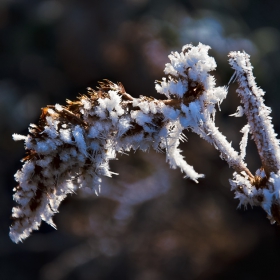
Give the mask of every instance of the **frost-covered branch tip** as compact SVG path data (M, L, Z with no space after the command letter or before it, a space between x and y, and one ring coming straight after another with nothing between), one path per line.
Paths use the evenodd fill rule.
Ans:
M236 198L240 198L240 204L262 205L272 223L276 222L280 224L280 202L279 198L280 186L279 178L280 160L280 152L279 141L272 125L270 116L271 108L265 106L263 98L264 94L263 90L256 85L252 70L253 68L250 62L250 56L244 52L231 52L229 55L229 63L235 71L233 76L238 82L239 86L237 92L240 98L243 107L239 106L246 116L248 123L243 129L250 131L257 147L262 164L261 168L257 170L253 182L248 183L247 178L241 178L239 174L234 173L234 179L231 183L232 187L235 191Z
M269 116L271 109L265 106L263 98L264 93L261 89L257 87L252 71L252 67L249 59L249 55L244 52L232 52L229 54L230 60L229 59L230 64L235 71L234 75L240 85L237 91L243 105L243 111L247 117L249 126L250 126L252 135L255 142L265 171L268 176L272 172L277 173L280 167L280 152L279 141L276 137L271 121L271 117Z
M109 168L109 161L117 158L117 154L139 149L145 151L152 149L166 153L166 160L172 168L180 168L185 176L197 182L203 175L196 172L184 159L178 146L180 142L185 140L183 129L191 130L210 143L219 151L221 156L235 171L231 184L241 204L261 205L273 220L274 215L270 210L278 203L279 197L276 193L278 163L266 174L259 169L254 177L244 161L249 131L254 135L254 128L251 122L242 130L244 134L240 144L240 154L235 150L215 125L215 112L227 95L227 87L216 87L215 78L209 73L217 68L215 60L208 55L209 46L200 44L197 46L187 45L182 48L182 53L174 52L169 55L170 63L166 64L164 71L167 77L156 83L156 91L166 96L163 100L142 96L135 98L126 92L122 84L117 84L104 80L95 91L88 87L88 93L79 97L76 101L67 100L67 106L56 105L43 108L37 125L33 124L29 125L29 134L25 136L13 134L14 140L24 140L27 153L22 169L14 175L18 185L15 189L14 199L18 204L13 210L13 223L10 229L10 237L16 243L28 237L32 231L38 229L42 220L55 227L51 217L58 211L59 203L69 194L80 188L88 188L99 194L102 176L111 177L113 173ZM241 88L245 90L249 85L241 83L241 70L235 69L236 56L231 53L233 59L230 63L236 71ZM278 142L267 136L264 141L272 141L276 151ZM261 156L265 155L266 147L258 149ZM266 131L271 132L272 127ZM276 158L271 161L277 162Z

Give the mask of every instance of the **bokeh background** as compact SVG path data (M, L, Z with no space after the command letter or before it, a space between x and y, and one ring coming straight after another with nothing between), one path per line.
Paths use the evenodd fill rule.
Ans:
M45 224L22 244L14 245L8 237L11 211L13 204L12 196L15 185L13 174L21 167L20 159L25 155L22 143L12 141L11 133L26 134L29 123L36 123L40 113L40 108L48 104L65 104L65 98L73 99L80 93L85 93L88 86L96 88L97 82L105 78L123 83L127 91L134 96L145 95L159 98L154 89L154 81L162 79L164 66L168 61L167 55L172 51L179 51L184 44L201 42L212 47L210 54L214 56L218 65L215 75L219 85L226 85L233 72L226 61L228 52L234 50L244 50L250 54L258 84L266 91L266 104L271 107L276 131L280 131L280 78L280 21L279 16L280 2L273 0L101 0L0 0L0 160L0 280L7 280L77 280L109 280L232 279L274 279L279 276L280 250L280 226L270 225L263 210L257 208L239 209L228 182L233 173L220 158L216 150L191 133L186 131L188 142L181 145L186 159L197 171L207 176L197 184L183 178L179 170L169 170L164 154L138 152L120 156L118 161L112 163L112 170L121 174L105 180L99 197L80 194L69 197L61 204L60 211L54 218L58 231ZM238 132L246 122L243 118L228 117L235 112L239 102L235 92L236 86L231 84L228 99L221 105L222 110L217 117L218 126L237 148L242 135ZM250 141L246 159L252 171L261 165L254 146Z

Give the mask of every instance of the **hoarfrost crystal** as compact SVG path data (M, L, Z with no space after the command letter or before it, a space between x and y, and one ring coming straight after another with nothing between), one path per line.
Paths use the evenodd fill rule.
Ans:
M182 48L182 52L174 52L169 55L170 63L166 64L164 71L167 76L155 85L156 91L168 98L163 100L142 96L134 98L126 92L122 84L115 84L106 80L95 90L88 88L88 94L80 96L76 101L67 100L67 106L57 105L43 108L38 125L30 124L28 136L13 134L14 141L24 140L27 152L23 166L14 176L19 185L15 188L14 200L19 204L12 210L13 223L10 229L10 237L16 243L28 237L32 231L38 229L42 220L55 227L51 217L58 212L59 203L70 193L74 193L78 188L90 188L98 194L103 176L111 177L113 173L109 168L109 161L115 159L120 154L139 149L145 152L151 148L159 152L166 151L166 160L172 168L179 168L185 176L197 182L203 175L198 173L185 160L179 148L180 141L185 141L184 129L189 129L210 143L220 152L220 156L235 170L234 177L230 182L236 198L240 199L240 205L258 205L263 207L271 221L280 221L279 201L280 185L279 173L280 161L279 142L276 138L269 116L270 109L263 104L262 92L255 84L247 53L230 53L230 63L235 71L235 76L239 84L238 92L241 97L242 107L240 106L234 116L241 117L244 111L249 123L242 129L243 136L240 145L240 154L235 150L215 125L215 114L226 97L228 86L216 87L215 78L209 72L216 69L216 61L207 54L210 47L200 43L198 46L187 45ZM244 161L246 153L246 147L249 133L253 134L263 165L253 176ZM251 116L257 114L257 119ZM250 112L252 106L254 111Z

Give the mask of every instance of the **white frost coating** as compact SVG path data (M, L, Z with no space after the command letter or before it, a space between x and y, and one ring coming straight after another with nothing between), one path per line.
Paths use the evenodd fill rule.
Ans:
M70 129L61 129L59 130L60 136L60 138L63 142L68 143L70 143L68 144L72 143L72 134Z
M171 62L166 64L165 71L164 69L165 74L173 75L178 77L179 75L186 76L186 71L190 66L192 78L195 82L199 80L202 82L204 81L206 77L208 72L213 70L217 67L214 58L208 56L208 51L210 47L200 43L196 48L191 45L185 45L183 48L181 53L176 52L172 53L168 56Z
M52 219L53 214L57 212L58 206L68 193L72 193L76 188L89 187L99 191L102 176L112 176L113 173L109 170L109 160L116 158L118 152L122 153L135 149L146 151L152 148L160 152L167 150L166 158L172 168L180 168L185 175L195 181L203 176L194 171L193 167L186 163L178 148L180 138L183 142L182 130L190 126L194 131L203 118L204 103L208 103L211 108L223 98L218 95L214 97L214 78L206 72L214 69L216 65L213 58L210 58L207 54L209 47L201 44L197 47L187 46L187 50L183 53L172 54L170 67L175 69L174 75L180 77L176 80L169 77L156 85L159 91L169 97L187 98L184 112L180 110L181 106L174 108L154 99L142 97L138 99L129 97L129 102L122 97L123 87L111 83L103 92L94 93L91 97L83 96L74 104L75 112L71 112L71 106L65 108L58 104L45 110L39 127L30 125L30 133L27 137L14 134L14 140L24 140L26 148L30 154L21 171L17 172L15 177L19 184L14 197L19 206L14 208L13 213L15 220L11 228L10 235L13 241L18 242L29 236L33 229L38 229L42 219L54 226ZM187 97L189 88L194 97ZM187 123L180 120L188 118L188 125L180 126ZM204 91L211 86L212 94Z
M198 173L184 159L179 148L180 141L186 141L183 129L189 129L210 143L219 151L221 156L235 172L230 183L235 195L240 201L239 205L258 205L263 207L272 222L274 220L273 205L280 205L279 143L275 136L269 117L270 109L264 106L262 98L263 92L256 87L246 55L239 53L231 53L231 64L235 71L235 75L240 84L239 91L249 123L242 129L243 135L240 145L240 154L235 150L215 125L216 108L220 109L220 105L227 95L227 87L216 87L215 78L208 72L216 69L216 61L208 55L209 46L201 44L197 46L187 45L182 48L182 52L175 52L170 55L164 71L169 76L156 83L156 90L167 97L164 101L142 96L135 98L126 93L122 85L109 82L101 83L101 87L96 91L90 89L89 94L79 97L76 102L67 101L68 105L64 107L58 104L44 108L38 126L30 124L28 136L13 134L14 140L24 140L27 156L21 169L14 175L18 185L15 189L14 199L19 206L13 208L12 214L14 221L10 229L10 237L16 243L28 237L32 231L38 229L42 220L55 227L51 217L56 213L61 202L69 193L73 193L79 188L89 188L99 194L102 176L110 177L114 174L109 167L109 161L116 158L118 153L122 154L134 150L148 151L152 148L158 152L166 151L166 160L172 168L180 168L185 176L196 182L204 175ZM268 159L263 162L265 171L261 167L253 177L244 160L249 131L253 135L262 158ZM234 116L241 115L241 109ZM271 167L269 159L273 162ZM252 113L256 118L251 118Z
M263 189L263 200L261 205L264 210L266 211L269 216L271 216L271 206L273 201L273 197L274 195L272 191L271 193L271 191L267 189Z
M77 146L79 150L82 154L86 154L86 151L87 149L83 134L83 129L79 126L75 126L74 130L73 131L73 135L75 139Z
M56 111L61 112L63 111L63 107L59 104L56 104L55 107Z
M153 114L156 114L157 112L157 107L155 103L154 102L150 102L149 105L150 112Z
M169 99L171 94L176 96L176 95L181 98L183 97L184 93L186 93L188 89L188 83L179 79L178 81L172 80L171 80L168 82L166 82L166 78L163 78L161 84L156 84L156 90L160 93L166 95Z
M244 111L242 106L238 106L237 109L236 113L230 115L228 116L238 117L242 117L244 115Z
M167 119L174 120L178 119L178 117L180 113L180 111L173 108L169 106L165 106L162 108L162 112L164 115L166 120Z
M205 138L210 139L207 135L210 131L203 124L208 120L212 120L215 113L214 106L222 101L226 95L226 91L215 87L215 80L208 72L216 67L214 59L208 56L209 47L200 44L196 47L187 44L181 53L174 53L169 56L171 63L167 64L165 72L172 75L156 85L157 90L170 98L176 97L185 102L176 108L159 101L142 97L138 99L129 99L133 109L128 108L121 95L123 87L110 83L105 95L94 95L90 98L85 96L80 98L76 106L80 115L75 117L75 113L71 113L71 107L65 108L58 104L52 107L48 107L42 121L44 127L31 126L29 137L13 135L15 140L24 140L26 148L32 152L21 170L15 174L19 187L14 196L19 206L13 210L13 216L16 220L11 228L10 236L16 242L20 241L28 236L32 230L38 229L42 219L54 226L51 218L57 210L60 203L68 193L72 193L77 188L86 186L97 190L100 186L102 176L113 176L108 164L111 159L116 158L117 152L123 153L132 149L140 149L144 151L152 148L160 152L166 150L166 158L172 168L180 168L185 175L195 181L203 176L194 171L193 167L186 163L178 148L179 140L183 141L182 130L186 128L190 128ZM206 110L212 110L209 115Z
M229 180L231 185L231 190L235 191L235 198L240 200L238 207L239 209L243 204L246 208L249 203L251 206L255 205L259 205L258 199L254 197L257 195L257 191L255 187L253 186L248 178L249 177L244 174L239 174L235 171L233 175L234 180ZM242 191L237 191L240 190Z
M44 132L51 138L56 138L58 134L57 130L52 126L46 126Z
M149 103L148 101L142 101L138 102L138 105L137 105L144 114L148 114L150 112Z
M160 93L166 95L169 99L171 94L177 96L182 99L184 93L192 87L195 86L195 83L201 83L206 91L214 88L215 84L215 80L213 76L209 75L209 71L213 71L216 67L216 63L213 57L210 57L208 54L209 46L204 45L200 43L197 47L191 45L187 45L183 47L183 51L180 53L176 52L169 54L170 63L167 63L164 72L168 75L168 80L165 78L163 78L160 84L156 83L156 90Z
M217 103L219 106L226 97L227 95L227 87L216 87L213 92L209 91L209 92L213 95L209 97L212 98L213 102L212 100L213 103Z
M96 126L91 126L93 127L90 127L88 135L89 138L97 138L99 136L100 132Z
M199 101L194 101L196 102L191 102L189 106L189 112L191 116L194 121L195 126L199 123L200 119L201 121L203 117L202 114L203 107L201 107L201 105Z
M262 168L257 170L255 177L244 184L242 175L234 174L235 180L231 181L232 187L235 191L236 198L239 198L241 204L247 205L249 203L252 205L260 205L267 213L271 223L277 222L280 223L280 207L279 190L280 182L279 178L280 158L280 152L279 141L276 136L270 117L271 109L265 106L263 98L264 93L256 84L252 71L252 67L249 59L249 55L244 52L231 52L229 55L229 62L235 72L231 80L236 79L239 85L237 92L243 105L239 107L237 111L233 116L240 116L244 113L249 123L242 129L243 135L240 145L240 157L244 159L245 151L249 131L252 135L252 137L256 144L262 164ZM256 190L249 196L249 189Z
M259 154L261 158L263 166L268 176L272 172L277 173L280 168L280 152L279 141L276 136L273 126L271 122L271 117L269 116L271 109L265 106L263 98L264 93L256 84L252 71L252 67L249 58L250 56L244 52L231 52L229 55L229 62L236 73L236 78L239 84L239 88L237 91L243 104L244 112L245 113L252 132L252 136L257 146Z
M21 140L25 141L27 138L27 136L22 135L15 133L12 135L13 140L16 141L23 141Z
M248 123L247 125L246 125L242 128L240 132L244 133L243 134L242 141L241 139L240 146L240 156L242 160L243 158L243 161L246 155L246 149L248 140L248 136L250 129L250 127Z
M132 119L136 119L135 120L138 124L142 126L146 123L151 123L152 119L152 117L146 114L145 114L141 111L132 111L131 115Z
M110 112L114 109L115 109L117 113L120 109L121 111L120 105L119 105L121 101L121 98L116 91L114 91L110 90L109 92L110 98L108 99L104 99L106 103L107 110ZM120 111L120 115L122 114Z
M46 167L51 163L52 159L52 157L45 157L42 159L40 159L36 161L36 164L42 167Z
M196 183L198 178L203 178L204 176L203 174L199 174L185 161L183 156L181 155L181 151L182 150L178 149L180 136L183 128L178 121L171 123L170 122L170 127L167 129L167 133L165 141L166 141L165 147L166 149L166 159L169 163L171 168L175 169L175 168L179 167L180 168L182 172L186 174L185 177L188 177L192 179L193 179ZM165 134L164 131L163 134Z
M279 202L280 196L280 172L277 173L279 174L271 173L271 175L269 180L270 186L270 187L273 191L274 196L277 201Z
M253 185L246 174L237 174L235 171L234 175L234 179L230 181L231 186L235 193L235 198L240 199L239 208L242 204L246 208L249 203L252 206L261 206L267 213L268 219L273 223L275 222L275 218L273 216L271 209L273 204L279 205L280 185L280 175L279 177L280 172L276 174L272 172L266 186L261 183L259 185L256 181ZM256 172L256 176L260 182L266 178L266 175L263 169L258 169ZM258 185L257 188L254 184Z
M84 105L84 109L86 110L90 110L92 107L90 100L84 98L84 99L81 100L82 104Z
M120 137L126 133L132 126L130 120L130 118L126 116L121 118L120 117L118 124L118 137Z
M214 145L219 150L221 154L221 158L227 161L228 165L236 170L246 170L246 165L238 154L233 148L229 142L227 141L225 136L221 134L221 133L215 125L211 118L208 118L201 128L201 137L202 137L210 143Z

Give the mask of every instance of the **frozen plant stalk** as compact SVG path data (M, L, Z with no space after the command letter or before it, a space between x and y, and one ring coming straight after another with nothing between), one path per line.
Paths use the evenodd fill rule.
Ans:
M51 217L58 211L59 203L69 194L80 188L90 188L98 194L102 177L114 174L109 169L109 160L116 159L117 154L139 149L146 151L151 148L157 151L166 151L166 160L172 168L180 168L185 176L197 182L203 175L196 172L184 159L178 146L185 138L183 130L188 128L210 143L220 152L220 156L234 169L234 178L230 182L236 196L240 201L240 205L260 205L266 211L270 220L280 222L279 201L280 182L279 175L280 157L279 142L276 138L269 116L270 109L263 104L262 91L256 86L247 53L230 53L230 64L235 71L235 75L239 85L238 93L243 105L235 115L241 115L244 110L249 123L242 129L243 135L240 145L240 154L235 150L215 125L216 107L220 105L227 95L227 87L216 87L215 78L208 73L216 69L216 61L207 54L210 47L200 43L198 46L184 45L181 53L175 52L169 55L170 63L167 63L164 71L167 77L156 83L156 90L167 98L160 100L143 96L134 98L126 92L122 84L115 84L106 80L95 90L88 88L88 94L80 96L76 101L67 100L67 106L56 105L43 108L38 124L30 124L28 136L13 134L14 140L24 140L27 155L23 160L23 167L14 175L18 185L15 189L14 199L19 205L12 210L13 223L10 229L10 237L16 243L28 237L32 231L38 229L42 220L55 227ZM263 165L256 171L255 176L250 172L244 160L249 132L255 140Z

